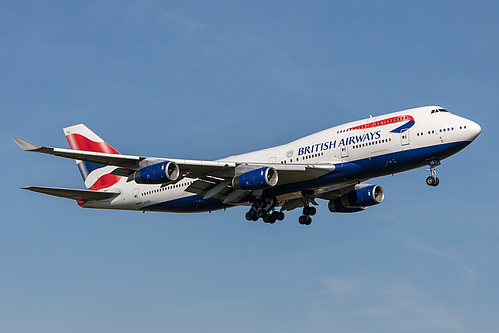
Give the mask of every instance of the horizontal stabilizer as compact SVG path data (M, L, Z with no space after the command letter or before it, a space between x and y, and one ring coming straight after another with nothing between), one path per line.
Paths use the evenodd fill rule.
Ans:
M113 198L119 195L119 193L113 192L101 192L89 190L70 189L64 188L42 187L33 186L23 187L24 189L45 194L77 200L82 201L86 201L103 200Z

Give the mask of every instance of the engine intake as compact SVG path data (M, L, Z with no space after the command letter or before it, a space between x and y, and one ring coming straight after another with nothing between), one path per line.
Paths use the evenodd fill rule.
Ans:
M255 190L264 189L275 186L278 181L278 173L274 168L270 167L264 167L258 169L252 170L233 178L232 183L233 188L237 190Z
M133 178L137 184L161 184L176 181L180 174L180 170L178 166L175 162L167 161L151 165L138 170L133 174Z
M369 185L364 187L356 189L342 196L342 201L344 206L351 207L359 207L370 206L378 204L382 202L384 198L384 192L381 186L374 185Z

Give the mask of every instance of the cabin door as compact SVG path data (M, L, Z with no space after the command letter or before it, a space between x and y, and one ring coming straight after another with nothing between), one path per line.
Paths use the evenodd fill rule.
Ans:
M139 193L139 189L137 188L133 190L133 196L136 204L140 204L141 202Z
M349 156L348 151L348 146L346 145L344 145L340 147L341 157L342 158L347 158Z
M409 134L409 130L408 129L406 130L401 132L401 144L402 146L406 146L410 144Z

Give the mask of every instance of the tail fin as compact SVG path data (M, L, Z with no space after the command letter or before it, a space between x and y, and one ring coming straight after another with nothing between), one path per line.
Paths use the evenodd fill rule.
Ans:
M118 152L83 124L79 124L63 129L71 149L78 150L107 153L112 154L120 154ZM94 190L100 190L111 186L115 184L120 180L119 176L109 174L117 167L76 160L77 165L79 168L87 189Z

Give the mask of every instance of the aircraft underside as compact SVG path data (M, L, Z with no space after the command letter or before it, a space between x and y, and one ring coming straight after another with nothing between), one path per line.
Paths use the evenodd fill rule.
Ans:
M315 204L315 198L321 198L321 194L330 192L335 184L340 184L339 188L352 186L368 179L398 173L428 165L432 166L442 160L456 153L466 147L471 142L465 141L402 151L344 163L334 172L310 181L283 185L274 187L265 191L258 198L250 195L242 201L232 205L225 204L220 200L212 198L206 199L201 195L193 195L144 207L139 210L146 211L171 212L182 213L214 211L242 205L252 207L246 214L246 219L250 221L256 221L260 218L267 223L273 223L278 220L284 220L284 211L277 211L278 207L286 208L285 203L296 199L296 208L303 207L303 213L298 222L307 225L311 223L311 216L316 215L316 208L310 204ZM438 184L438 179L433 168L431 177L435 177L436 182L427 185ZM358 209L352 209L344 212L355 212L364 210L366 206Z

